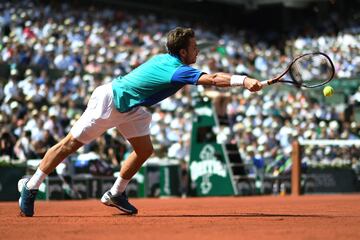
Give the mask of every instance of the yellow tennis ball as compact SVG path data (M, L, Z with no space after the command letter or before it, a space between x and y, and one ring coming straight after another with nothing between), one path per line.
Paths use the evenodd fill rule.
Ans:
M334 89L330 86L326 86L323 90L323 92L324 96L328 97L333 95L334 93Z

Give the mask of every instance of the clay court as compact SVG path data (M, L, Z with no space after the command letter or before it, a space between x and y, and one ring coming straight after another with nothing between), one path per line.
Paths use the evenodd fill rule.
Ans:
M68 201L36 201L36 216L32 218L25 218L18 216L17 202L0 202L0 225L1 239L52 239L178 239L292 239L328 239L360 239L360 195L356 195L313 195L298 197L282 197L278 196L262 197L232 197L192 198L182 199L178 198L158 199L132 199L133 203L138 207L140 212L137 216L128 216L121 214L114 208L105 207L98 200Z

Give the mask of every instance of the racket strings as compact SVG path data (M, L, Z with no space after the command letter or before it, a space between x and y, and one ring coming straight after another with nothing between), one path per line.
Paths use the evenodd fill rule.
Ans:
M331 80L334 74L334 69L332 64L330 60L325 55L318 53L308 54L301 57L296 60L292 65L290 69L290 74L293 80L301 85L309 87L313 87L322 85Z

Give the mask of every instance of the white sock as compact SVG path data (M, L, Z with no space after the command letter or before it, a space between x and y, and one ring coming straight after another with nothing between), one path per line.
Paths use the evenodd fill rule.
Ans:
M37 168L36 172L35 173L27 183L26 185L28 189L39 189L39 187L43 181L47 176L47 174L46 174L39 169L41 168Z
M110 191L113 196L116 195L120 194L124 192L127 186L131 179L127 180L120 177L120 175L119 175L114 184L110 190Z

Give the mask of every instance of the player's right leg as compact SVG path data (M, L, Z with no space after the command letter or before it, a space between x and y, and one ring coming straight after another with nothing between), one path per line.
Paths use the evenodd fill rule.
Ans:
M149 127L151 120L151 114L141 108L139 108L128 114L124 114L128 121L117 126L117 128L122 134L129 141L133 148L133 152L129 155L122 165L120 171L119 175L111 189L104 194L101 199L102 203L108 206L115 207L129 214L137 214L138 210L128 200L125 190L132 177L136 174L144 162L150 157L153 152L153 148L149 132Z
M120 170L120 173L118 178L111 189L104 194L101 199L102 203L108 206L115 207L124 212L130 214L137 214L138 210L129 202L125 190L126 187L131 178L136 174L144 162L150 157L153 152L153 148L150 137L149 135L128 139L134 150L128 157L124 162Z

